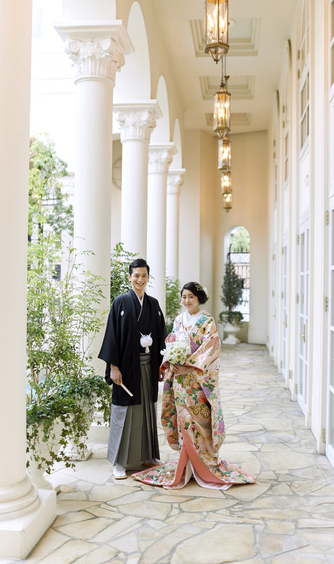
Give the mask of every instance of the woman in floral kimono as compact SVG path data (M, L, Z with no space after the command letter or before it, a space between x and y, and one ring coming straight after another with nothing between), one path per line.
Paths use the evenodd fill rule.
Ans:
M183 488L193 475L198 484L206 488L225 489L234 484L255 483L254 479L239 468L219 460L218 453L225 436L224 422L220 401L218 377L219 373L220 340L213 317L207 312L200 309L200 304L204 304L208 298L206 291L198 283L190 282L183 286L181 293L182 303L187 310L175 319L172 333L167 337L166 342L182 341L191 346L191 352L184 365L172 365L165 361L161 368L167 370L165 374L162 407L162 424L169 444L172 449L180 451L179 461L160 465L132 475L134 479L148 484L172 488Z

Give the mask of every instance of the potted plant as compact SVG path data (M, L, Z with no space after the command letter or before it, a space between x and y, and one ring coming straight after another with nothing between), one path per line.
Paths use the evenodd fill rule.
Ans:
M99 307L103 296L102 289L103 281L89 272L83 272L73 248L68 249L67 270L60 281L55 267L63 258L58 240L53 233L39 237L38 241L30 245L28 251L27 368L27 465L39 487L49 487L43 477L43 471L50 472L55 461L64 460L67 466L71 465L69 448L70 441L84 457L85 451L85 439L97 405L103 413L105 422L109 422L111 398L111 391L104 379L95 374L90 362L91 358L90 347L94 335L100 330L103 323L103 316Z
M111 396L111 391L104 379L95 374L91 366L90 345L93 337L100 329L103 322L100 307L103 281L89 272L83 272L74 249L69 247L66 261L62 249L62 232L73 235L73 211L62 191L61 178L67 175L66 164L57 156L53 142L44 134L31 139L30 148L28 242L27 381L27 464L35 482L40 487L52 487L44 478L44 469L49 473L55 461L63 460L68 467L70 461L87 455L85 439L97 405L102 411L104 420L109 423ZM66 272L60 277L60 264Z
M222 287L222 293L221 300L227 309L219 314L219 322L224 326L224 330L229 336L222 342L225 344L238 344L240 341L234 336L239 330L242 325L243 316L241 312L236 310L237 306L242 302L243 280L236 272L234 265L228 256L228 260L225 267L224 281Z

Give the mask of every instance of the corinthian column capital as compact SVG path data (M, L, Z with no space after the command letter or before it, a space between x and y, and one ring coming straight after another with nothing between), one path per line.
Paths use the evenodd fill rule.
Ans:
M156 100L151 100L147 102L137 102L121 104L114 104L114 110L115 116L120 128L122 143L129 140L138 139L145 140L149 142L151 133L156 125L156 119L162 117L162 113L158 103Z
M85 22L62 25L58 24L54 26L57 31L65 43L65 50L72 61L75 71L75 83L85 80L102 79L110 81L115 84L116 71L120 71L125 62L124 54L127 54L133 51L132 45L127 33L120 22L107 22L103 23L95 22L93 23Z
M175 195L179 195L181 187L183 184L184 179L185 169L182 169L178 170L169 170L167 180L167 194Z
M151 145L149 147L149 157L148 172L149 174L156 173L163 173L167 174L171 163L173 155L177 152L174 143L165 143L167 144Z

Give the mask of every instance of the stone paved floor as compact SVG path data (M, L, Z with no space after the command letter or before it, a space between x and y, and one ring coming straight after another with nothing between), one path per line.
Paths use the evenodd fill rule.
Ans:
M304 428L304 419L297 403L292 401L264 346L240 345L236 348L224 346L221 363L221 389L228 437L221 450L221 456L231 463L236 463L259 480L256 485L234 486L224 492L199 488L192 480L183 490L169 491L140 484L130 479L115 482L112 477L112 467L106 459L105 445L96 445L93 459L77 463L76 471L60 467L52 476L53 483L61 485L57 506L58 518L25 563L32 564L97 564L111 562L115 564L219 564L227 562L249 564L334 564L334 471L326 457L317 455L313 435ZM163 433L160 429L163 460L172 459L176 456L165 443Z

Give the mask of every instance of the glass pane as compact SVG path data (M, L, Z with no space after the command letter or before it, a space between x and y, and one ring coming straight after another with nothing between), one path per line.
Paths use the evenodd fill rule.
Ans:
M305 329L305 344L304 353L304 357L305 361L307 359L308 349L308 322L306 318L304 327Z
M304 262L305 244L305 235L303 232L301 235L301 246L300 244L301 250L300 248L301 255L300 268L301 272L304 272Z
M308 272L309 268L309 229L307 230L306 239L306 269Z
M331 331L331 337L330 341L331 341L330 359L330 376L331 386L334 387L334 331ZM334 412L332 414L334 417Z
M303 147L307 137L307 121L306 114L305 114L301 123L301 148Z
M308 293L309 277L307 273L305 276L305 299L305 303L304 308L306 317L308 314Z
M307 364L304 363L304 369L303 386L303 396L304 404L306 404L307 400L307 375L308 369Z
M298 385L299 390L299 394L303 395L303 388L304 390L303 383L303 361L301 357L299 360L299 387Z
M307 74L306 85L306 102L310 101L309 100L309 74Z
M306 87L305 83L301 92L301 116L302 118L306 105L306 90L305 85Z
M333 447L334 445L334 394L331 393L330 404L330 439L329 437L330 443Z
M331 326L334 326L334 272L332 269L331 274L331 321L330 319Z
M334 266L334 208L331 212L331 256L331 265Z
M304 340L302 336L303 334L304 336L304 320L302 316L300 316L299 321L299 344L300 342L299 350L299 354L303 359L304 353Z

